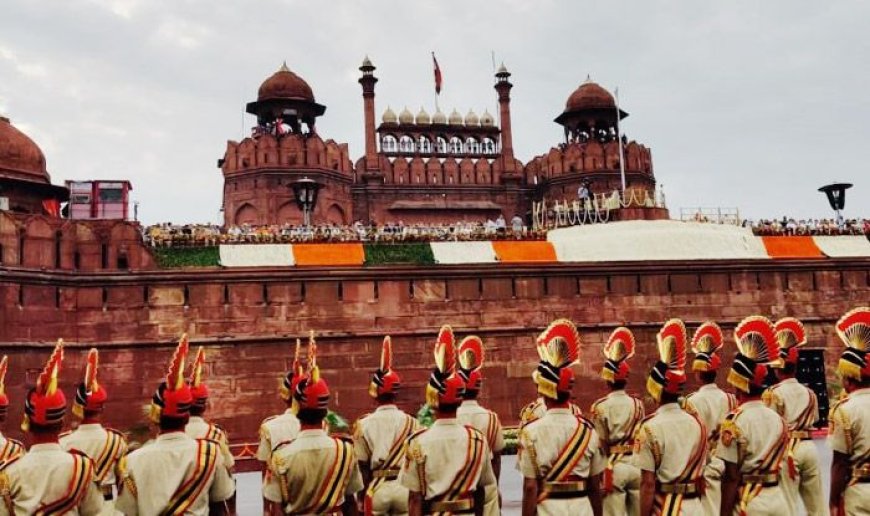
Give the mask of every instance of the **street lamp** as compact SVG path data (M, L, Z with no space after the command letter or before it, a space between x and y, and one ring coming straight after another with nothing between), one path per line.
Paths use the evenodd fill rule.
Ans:
M837 215L837 223L840 224L841 220L841 216L840 211L844 209L845 203L845 191L854 185L847 183L832 183L819 188L818 191L825 193L830 205L835 211Z
M297 205L303 213L303 222L305 226L310 226L311 222L310 218L311 212L316 204L317 196L320 186L317 182L307 177L304 177L291 184L293 190L295 195Z

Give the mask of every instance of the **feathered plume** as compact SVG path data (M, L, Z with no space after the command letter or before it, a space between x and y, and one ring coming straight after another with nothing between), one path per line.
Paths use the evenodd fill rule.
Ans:
M168 371L166 377L166 386L171 390L176 390L181 388L184 384L184 376L185 362L189 349L189 343L188 336L185 332L181 338L170 362Z
M314 331L310 330L309 336L308 353L308 370L311 383L316 383L320 378L320 371L316 360L317 348Z
M625 327L617 327L610 336L603 350L604 354L607 359L617 363L630 358L635 354L635 339L631 331Z
M380 371L385 372L389 372L392 368L392 349L391 340L390 336L385 336L383 341L382 346L380 361Z
M4 355L0 361L0 396L5 395L5 379L8 368L8 356Z
M687 333L685 325L681 319L672 319L667 321L657 335L657 339L660 362L667 364L669 370L674 370L681 371L685 370L686 357Z
M484 355L483 342L478 336L467 336L460 341L458 349L458 355L459 367L468 371L479 369L483 365Z
M848 312L841 317L835 326L838 334L847 347L863 352L870 352L870 307L858 307Z
M292 366L293 374L301 376L304 372L304 370L301 359L301 339L297 338L296 340L296 344L293 363Z
M759 364L766 364L779 360L779 351L773 326L769 320L762 316L749 316L738 324L734 332L738 349L741 354Z
M774 327L777 342L781 350L790 348L804 346L807 342L807 337L805 329L802 323L797 319L791 317L787 317L777 321Z
M200 346L197 350L195 357L191 364L189 380L190 385L195 388L200 386L202 382L202 370L205 359L205 352L204 347Z
M445 325L440 328L434 351L434 356L436 367L441 373L448 374L452 374L455 370L456 355L455 348L455 340L452 328L448 325Z
M580 338L575 326L569 319L558 319L550 324L548 328L541 333L537 339L537 349L541 360L560 368L577 363L579 356Z
M43 370L38 377L35 391L41 395L49 396L55 393L57 389L58 377L60 371L61 363L63 359L63 339L58 339L55 347Z
M715 322L709 321L704 323L695 331L691 344L692 351L696 354L700 353L711 354L716 352L721 349L724 344L724 335L720 327Z
M88 353L86 360L86 365L84 381L86 392L95 392L99 387L97 380L97 376L99 357L99 351L95 348L91 348Z

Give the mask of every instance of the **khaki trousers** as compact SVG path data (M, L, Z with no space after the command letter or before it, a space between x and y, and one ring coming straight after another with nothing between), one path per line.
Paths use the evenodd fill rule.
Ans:
M793 451L794 464L797 470L798 478L793 480L789 474L787 462L784 462L781 472L781 485L790 505L794 512L798 512L802 503L808 515L828 516L829 512L828 503L824 496L821 474L819 470L819 460L817 450L812 440L798 441Z
M640 469L629 463L630 457L625 457L614 465L613 476L613 492L603 497L603 515L608 516L638 516L640 512L640 489L641 473Z
M372 499L372 514L380 516L391 515L395 516L408 514L408 504L409 490L401 485L398 480L389 480L380 485L373 494Z

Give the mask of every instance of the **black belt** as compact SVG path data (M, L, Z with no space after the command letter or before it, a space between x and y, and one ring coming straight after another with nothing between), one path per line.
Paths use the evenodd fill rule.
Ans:
M570 499L583 498L589 495L587 489L582 491L563 491L549 492L547 496L548 499Z
M104 500L105 501L112 501L114 498L113 490L111 485L105 485L100 487Z

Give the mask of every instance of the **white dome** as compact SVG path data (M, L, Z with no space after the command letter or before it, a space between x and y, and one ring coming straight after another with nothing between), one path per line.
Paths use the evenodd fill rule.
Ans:
M479 126L479 119L475 112L471 108L465 116L465 125L470 126Z
M447 124L447 118L445 114L438 108L434 114L432 118L432 123L435 124Z
M486 109L482 115L481 114L480 121L480 125L486 127L490 127L494 126L494 119L490 113Z
M399 122L404 125L405 124L414 124L414 117L413 115L406 106L399 114Z
M415 121L417 125L428 125L431 123L431 119L429 115L425 110L425 109L421 107L420 110L416 116Z
M463 118L461 114L454 108L449 117L449 125L463 125Z
M387 124L397 124L397 116L395 112L388 106L388 108L384 112L382 116L382 123Z

